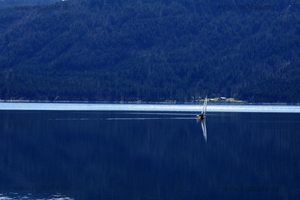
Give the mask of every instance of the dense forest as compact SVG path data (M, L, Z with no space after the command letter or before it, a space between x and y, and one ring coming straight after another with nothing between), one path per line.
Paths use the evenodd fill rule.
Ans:
M0 9L1 9L17 6L30 6L41 5L54 3L60 0L0 0Z
M195 98L226 96L251 102L287 102L296 103L300 101L300 1L266 0L241 0L237 2L232 0L205 1L201 0L92 0L44 1L49 7L55 5L57 9L47 9L41 6L34 10L33 5L42 5L43 0L35 1L27 4L20 0L18 4L7 5L3 0L0 5L0 99L77 100L103 100L107 101L126 100L163 101L167 100L190 101Z

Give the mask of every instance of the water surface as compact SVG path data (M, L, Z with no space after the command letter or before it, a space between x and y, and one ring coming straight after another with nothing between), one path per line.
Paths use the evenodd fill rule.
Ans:
M81 103L0 103L0 110L51 110L74 111L156 111L160 112L164 111L181 112L201 112L203 105L187 104L103 104ZM211 105L210 106L208 102L207 112L243 112L276 113L300 113L300 106L292 105Z
M300 113L251 113L209 112L205 121L197 121L195 112L105 111L65 111L1 110L0 118L0 199L14 198L19 199L26 197L30 199L126 199L254 199L298 199L300 195L300 164L299 159L300 145ZM205 125L206 133L202 132Z

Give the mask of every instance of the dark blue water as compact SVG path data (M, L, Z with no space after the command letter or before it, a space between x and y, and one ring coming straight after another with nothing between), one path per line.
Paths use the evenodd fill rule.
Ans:
M164 200L171 199L271 199L300 199L300 114L275 113L216 113L208 114L206 120L202 123L195 118L195 113L163 112L117 112L108 111L104 112L82 111L0 111L0 199L14 198L19 199L26 197L33 199L150 199ZM207 129L203 134L203 127Z

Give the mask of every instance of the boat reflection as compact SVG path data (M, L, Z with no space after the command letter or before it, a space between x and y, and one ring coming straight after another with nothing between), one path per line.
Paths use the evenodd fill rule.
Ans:
M206 127L205 118L203 119L197 119L197 123L201 122L201 124L203 135L206 143L207 141L207 132Z

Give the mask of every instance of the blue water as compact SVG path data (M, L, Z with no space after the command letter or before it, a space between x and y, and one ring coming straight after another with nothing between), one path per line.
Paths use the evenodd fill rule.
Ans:
M0 199L161 199L165 200L198 199L253 199L274 200L299 199L300 195L300 122L300 113L287 113L288 109L297 110L296 106L248 106L248 112L235 111L246 107L226 106L217 107L226 109L226 112L218 112L210 106L205 121L196 120L196 112L191 108L198 108L193 105L145 105L116 105L106 104L102 105L92 104L12 104L2 103L0 109ZM6 110L10 107L15 107L11 110ZM120 110L113 110L120 106ZM151 110L160 108L160 111Z

